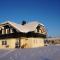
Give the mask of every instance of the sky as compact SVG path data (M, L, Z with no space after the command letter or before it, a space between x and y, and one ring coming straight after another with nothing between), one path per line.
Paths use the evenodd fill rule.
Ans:
M3 21L8 21L8 20L13 22L20 23L24 20L27 22L36 21L40 22L44 24L48 33L48 36L59 37L60 37L60 0L0 0L0 23L5 22Z

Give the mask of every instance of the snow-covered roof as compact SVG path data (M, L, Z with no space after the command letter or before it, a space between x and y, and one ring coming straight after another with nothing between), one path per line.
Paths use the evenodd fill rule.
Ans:
M60 40L60 37L53 37L51 38L47 38L47 40Z
M27 23L24 25L18 24L10 21L6 21L6 22L0 24L1 25L2 24L6 24L7 23L14 27L16 29L20 32L22 32L26 33L31 31L35 31L36 27L39 25L45 26L43 24L35 21Z

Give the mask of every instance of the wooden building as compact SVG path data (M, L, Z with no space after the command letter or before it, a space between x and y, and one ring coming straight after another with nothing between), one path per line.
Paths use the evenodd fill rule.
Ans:
M32 22L24 24L18 24L13 22L7 21L8 22L1 23L0 26L0 48L32 48L44 46L44 41L46 37L46 30L43 24L38 22Z
M60 45L60 38L58 37L50 37L52 38L48 38L45 40L45 44L46 46L51 45Z

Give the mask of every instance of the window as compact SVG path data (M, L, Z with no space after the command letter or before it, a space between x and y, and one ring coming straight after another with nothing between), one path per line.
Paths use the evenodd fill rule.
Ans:
M9 34L10 30L8 29L10 28L6 29L6 34Z
M2 45L7 45L7 41L2 41Z
M0 34L2 34L2 30L0 30Z

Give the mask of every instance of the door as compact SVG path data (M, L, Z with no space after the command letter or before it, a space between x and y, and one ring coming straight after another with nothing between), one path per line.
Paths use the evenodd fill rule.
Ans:
M20 48L20 39L18 38L16 39L15 48Z

